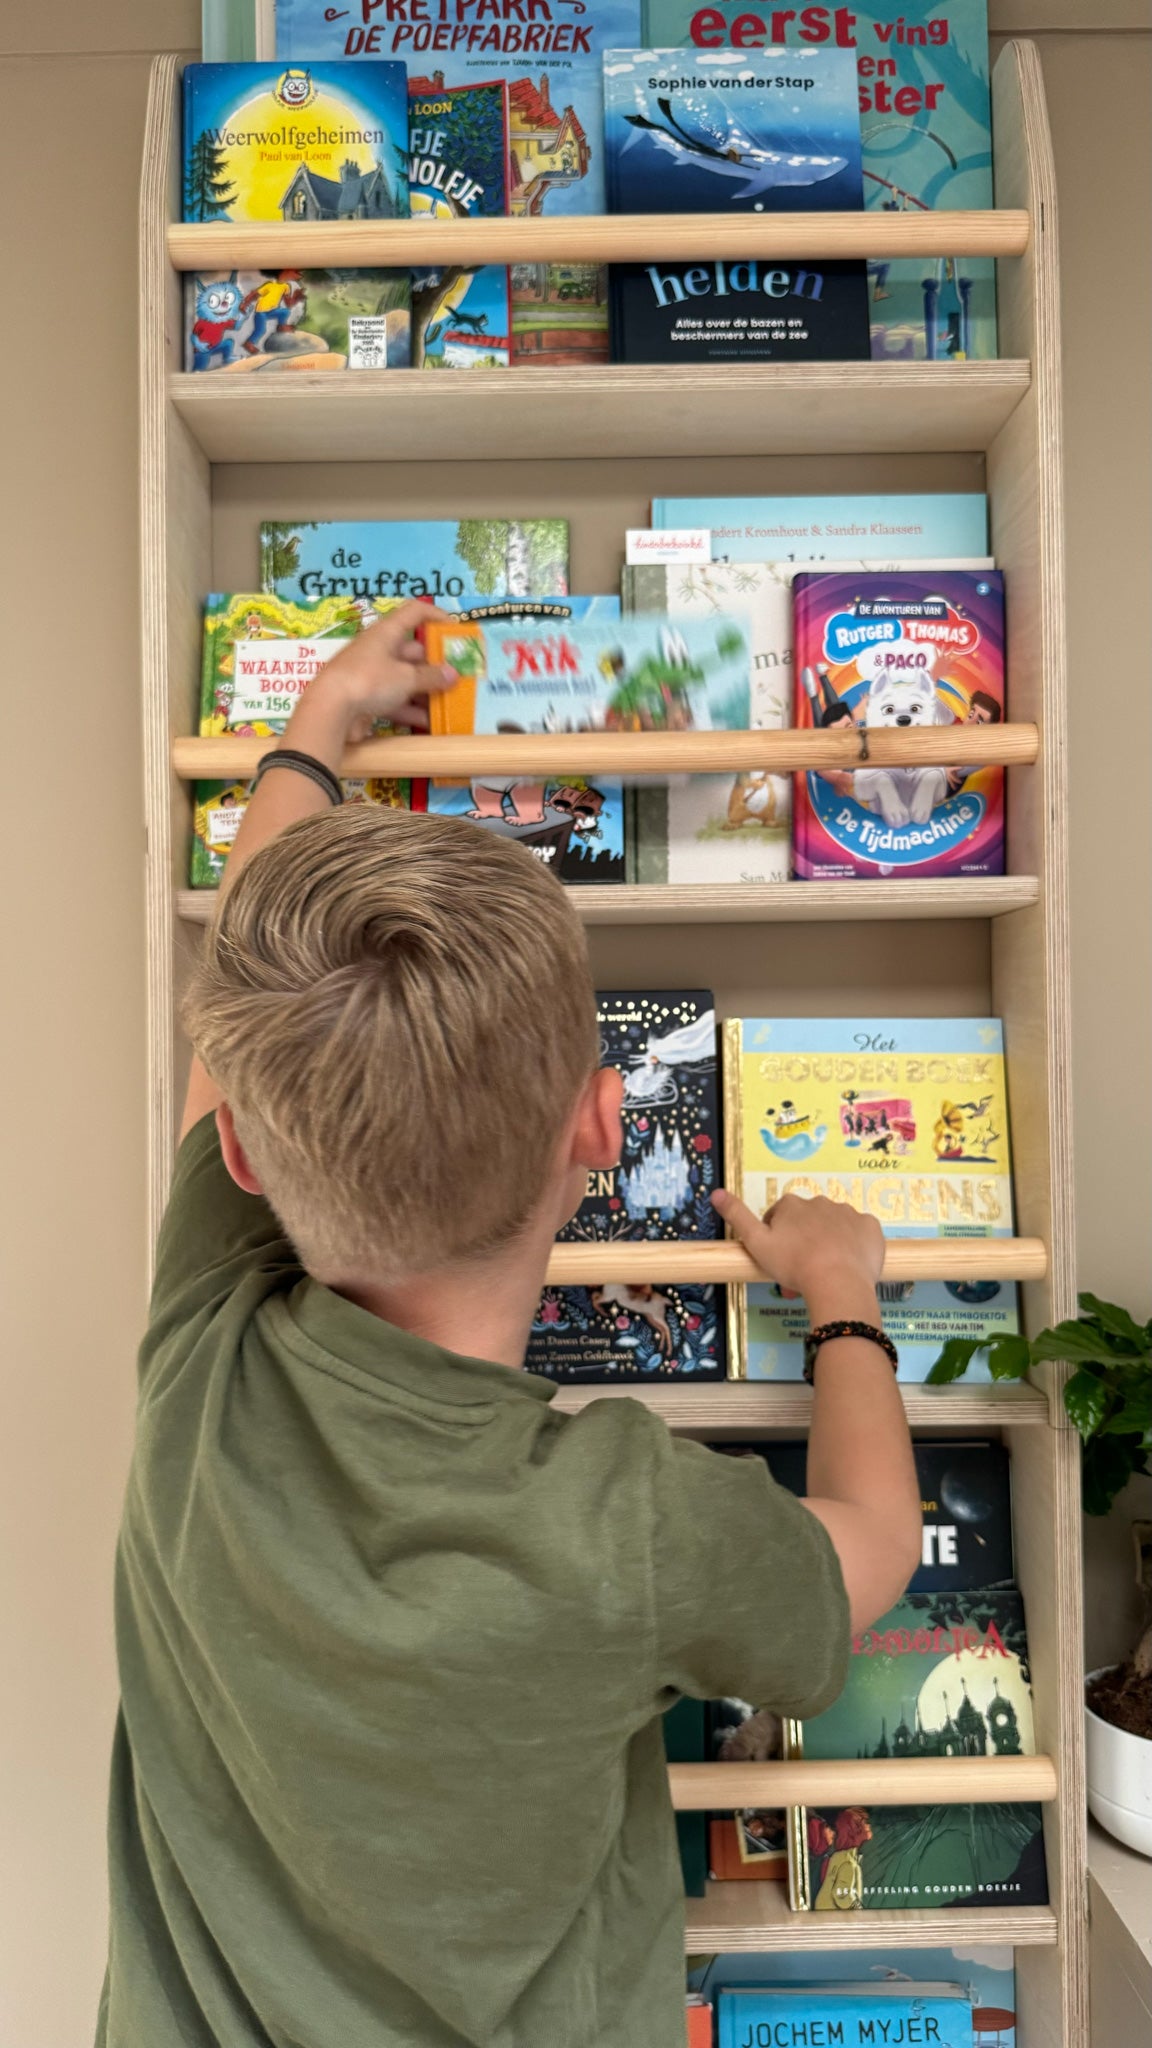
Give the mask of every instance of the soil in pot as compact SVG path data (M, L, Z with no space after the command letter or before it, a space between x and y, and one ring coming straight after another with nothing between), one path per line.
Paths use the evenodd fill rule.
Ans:
M1135 1668L1133 1660L1129 1659L1123 1664L1099 1676L1088 1688L1086 1698L1089 1709L1103 1720L1130 1734L1152 1740L1152 1676Z

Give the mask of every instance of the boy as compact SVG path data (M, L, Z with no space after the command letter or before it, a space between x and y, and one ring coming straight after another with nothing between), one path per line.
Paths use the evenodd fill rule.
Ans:
M379 718L426 724L412 697L446 686L409 636L429 610L410 604L346 646L307 690L247 809L186 1013L196 1054L170 1205L161 1235L116 1585L122 1708L115 1747L110 1833L112 1929L100 2048L679 2048L684 2038L682 1897L659 1716L680 1695L737 1694L801 1716L829 1704L843 1681L850 1636L895 1601L919 1558L920 1508L908 1436L889 1358L859 1334L825 1342L818 1353L806 1504L775 1487L759 1460L728 1460L672 1436L639 1402L601 1399L571 1418L552 1410L553 1387L520 1369L554 1234L620 1147L620 1076L598 1068L595 1008L581 927L565 893L528 854L461 821L331 805L344 746ZM768 1274L806 1295L813 1320L877 1325L878 1226L831 1203L784 1200L763 1224L728 1195L717 1206Z

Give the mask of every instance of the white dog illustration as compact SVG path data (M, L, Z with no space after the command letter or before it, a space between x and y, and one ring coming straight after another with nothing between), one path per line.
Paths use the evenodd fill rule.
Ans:
M927 823L934 808L947 794L948 772L944 767L865 768L855 772L854 793L859 800L878 810L889 827ZM878 673L873 676L866 702L865 726L897 729L955 722L936 694L929 656L924 668L910 674Z

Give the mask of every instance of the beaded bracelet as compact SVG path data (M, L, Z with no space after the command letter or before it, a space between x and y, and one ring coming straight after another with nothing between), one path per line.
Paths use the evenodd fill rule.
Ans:
M824 1343L841 1338L856 1338L872 1343L881 1349L891 1364L894 1372L898 1370L898 1355L895 1345L880 1328L861 1321L845 1320L826 1323L807 1333L804 1338L804 1363L803 1376L806 1383L813 1384L817 1354Z
M287 748L280 748L268 753L260 760L253 786L254 791L269 768L280 767L292 769L310 779L327 794L333 806L343 804L344 796L341 780L328 765L310 754Z

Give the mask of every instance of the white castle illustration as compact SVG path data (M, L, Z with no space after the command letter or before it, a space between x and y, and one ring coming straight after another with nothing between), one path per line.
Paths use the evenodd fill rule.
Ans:
M690 1193L688 1166L679 1132L674 1132L670 1142L658 1124L651 1148L621 1179L620 1187L629 1216L640 1217L654 1209L668 1219L683 1206Z

